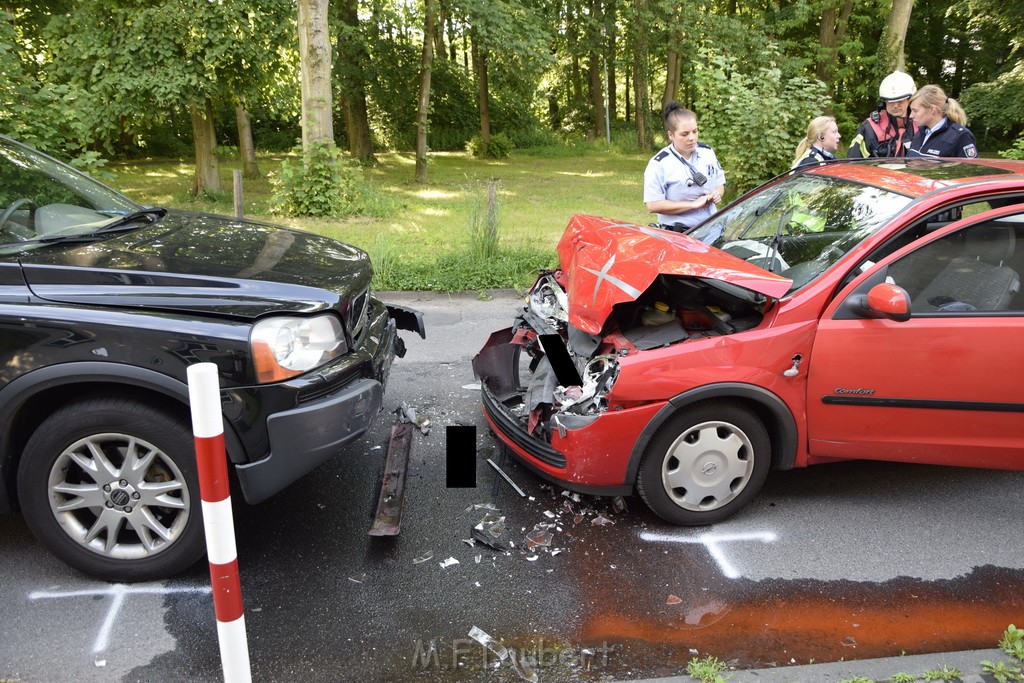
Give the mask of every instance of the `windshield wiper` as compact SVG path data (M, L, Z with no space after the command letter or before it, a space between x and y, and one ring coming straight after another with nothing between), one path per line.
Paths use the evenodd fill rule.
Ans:
M101 211L99 213L116 213L119 217L111 223L104 226L95 232L99 233L103 233L115 230L127 224L138 222L147 219L147 222L152 222L166 215L167 209L160 207L144 207L142 210L122 215L121 212Z

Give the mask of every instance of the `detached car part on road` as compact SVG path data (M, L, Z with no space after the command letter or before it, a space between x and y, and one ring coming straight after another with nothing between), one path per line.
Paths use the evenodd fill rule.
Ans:
M219 368L227 454L243 497L251 503L263 501L335 455L365 432L381 409L384 387L393 358L405 352L395 328L425 332L418 312L382 304L370 291L372 268L364 251L320 236L244 220L140 206L64 164L0 136L0 220L0 513L21 509L37 538L66 563L108 581L139 581L167 577L196 562L205 550L200 501L188 409L187 366L210 361Z
M484 410L492 429L518 460L538 474L576 491L615 496L638 492L656 514L675 524L698 525L723 521L753 499L770 471L846 459L869 459L1024 470L1024 298L1019 291L1024 260L1024 163L990 160L838 162L784 175L754 190L685 235L588 216L573 216L558 246L561 269L541 273L513 327L495 332L474 360L474 371L482 380Z

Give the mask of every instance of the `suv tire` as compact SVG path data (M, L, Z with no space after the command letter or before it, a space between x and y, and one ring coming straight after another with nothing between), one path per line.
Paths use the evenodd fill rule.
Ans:
M148 403L123 398L96 397L66 405L56 411L39 426L25 447L18 474L18 494L26 520L38 540L66 563L86 573L112 581L146 581L175 574L197 561L205 549L193 437L184 420Z

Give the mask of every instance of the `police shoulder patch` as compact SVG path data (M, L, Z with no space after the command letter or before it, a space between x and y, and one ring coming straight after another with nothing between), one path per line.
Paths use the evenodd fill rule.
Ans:
M711 149L710 145L707 144L702 142L697 142L697 146L703 148L707 149Z
M669 152L667 150L663 150L655 156L653 160L659 162L668 156L669 156Z
M964 157L973 158L977 157L977 150L976 145L972 143L967 145L963 147Z

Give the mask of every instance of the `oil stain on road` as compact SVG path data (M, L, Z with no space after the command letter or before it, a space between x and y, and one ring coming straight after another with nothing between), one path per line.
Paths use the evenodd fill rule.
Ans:
M621 657L617 669L651 668L631 659L639 656L643 662L659 661L666 671L679 671L693 655L713 655L737 668L761 668L770 666L858 659L994 647L1007 624L1020 622L1024 609L1024 571L985 566L956 579L929 581L904 577L878 583L839 581L765 579L760 581L737 580L713 589L697 589L693 595L667 595L656 608L634 601L594 600L608 608L595 610L584 619L580 639L586 642L606 641L619 643Z

